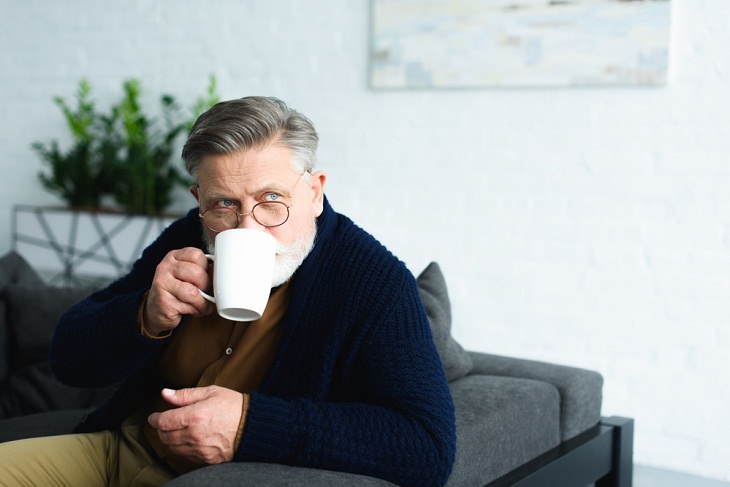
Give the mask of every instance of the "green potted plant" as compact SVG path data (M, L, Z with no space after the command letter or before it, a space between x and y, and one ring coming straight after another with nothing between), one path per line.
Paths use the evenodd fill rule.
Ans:
M199 115L218 101L215 77L211 76L207 90L187 111L170 95L160 96L160 117L149 116L141 105L141 82L133 78L123 83L124 96L106 112L101 112L93 100L91 85L87 80L81 80L73 103L56 96L53 101L61 110L71 135L71 146L64 150L55 139L47 143L36 142L31 145L45 166L37 175L43 187L63 199L67 208L44 208L18 204L14 210L14 247L42 271L50 275L49 280L62 283L86 281L86 276L113 277L124 273L142 250L175 217L164 213L172 200L174 188L192 183L183 174L179 159L174 153L179 138L188 132Z
M57 97L53 100L62 111L72 136L72 147L63 153L55 139L47 144L36 142L32 146L50 171L39 173L39 180L46 189L58 195L72 208L101 208L105 196L109 196L127 214L162 215L172 200L172 192L176 186L190 184L177 167L173 152L180 135L187 132L200 114L218 101L215 77L211 76L206 94L200 97L186 115L172 95L160 96L161 119L147 115L140 104L141 82L134 78L123 83L124 97L105 114L98 113L91 97L91 86L87 80L81 80L76 97L76 107L72 108L64 99Z
M104 138L99 131L99 116L96 112L94 103L91 97L91 86L87 80L81 79L76 96L76 107L72 108L62 97L54 97L54 102L62 112L72 137L72 146L64 153L60 148L58 142L54 140L47 144L36 142L31 145L34 150L48 167L50 173L40 172L38 176L42 184L47 190L60 196L70 207L95 209L99 208L102 196L111 190L109 173L111 168L106 164L98 142Z

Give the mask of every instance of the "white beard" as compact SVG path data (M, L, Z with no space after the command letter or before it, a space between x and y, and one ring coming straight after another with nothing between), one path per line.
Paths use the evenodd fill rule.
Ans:
M314 246L316 235L316 223L314 220L306 233L298 238L293 244L286 246L282 245L277 241L276 248L276 252L271 285L272 288L277 287L287 282L293 275L311 251ZM203 236L206 246L208 254L215 254L215 244L209 237L206 231Z
M310 252L314 246L316 234L316 224L313 224L310 231L300 237L291 246L284 246L277 243L277 247L275 261L272 278L272 288L279 286L287 282L291 278Z

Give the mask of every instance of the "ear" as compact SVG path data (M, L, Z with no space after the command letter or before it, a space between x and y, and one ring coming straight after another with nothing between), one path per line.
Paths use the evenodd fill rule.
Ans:
M189 187L190 194L191 193L198 203L199 205L200 203L199 187L197 185L193 185Z
M320 216L323 211L324 206L324 190L327 178L325 171L318 171L312 174L310 184L310 188L312 192L312 202L316 217Z

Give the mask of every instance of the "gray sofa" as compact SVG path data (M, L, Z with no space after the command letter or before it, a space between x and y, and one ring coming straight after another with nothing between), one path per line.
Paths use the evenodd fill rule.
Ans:
M626 418L601 418L602 377L596 372L578 368L464 350L451 336L451 313L445 281L437 264L432 263L418 276L418 284L455 402L457 425L457 456L447 486L502 486L539 487L566 486L584 487L594 483L599 486L631 487L633 432L633 420ZM92 291L88 288L59 288L46 285L19 255L11 252L0 259L0 427L0 441L70 432L85 412L107 398L111 390L82 390L60 384L53 376L46 358L48 344L57 318L64 309ZM394 484L379 479L350 474L274 464L254 463L233 463L199 469L169 482L170 487L210 485L229 486L331 486L389 486Z

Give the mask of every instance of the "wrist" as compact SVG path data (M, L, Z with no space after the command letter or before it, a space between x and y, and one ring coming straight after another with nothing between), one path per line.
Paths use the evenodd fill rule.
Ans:
M144 295L138 311L138 322L140 329L140 333L145 337L151 339L163 339L169 337L173 331L169 329L158 329L146 323L145 316L147 300L149 291L144 294Z

